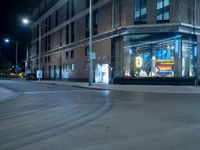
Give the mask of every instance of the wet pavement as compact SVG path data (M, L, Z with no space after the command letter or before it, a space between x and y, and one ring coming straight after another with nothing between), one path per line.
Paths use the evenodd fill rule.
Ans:
M200 94L196 93L162 93L110 90L100 90L84 88L79 88L72 86L36 82L16 81L1 82L1 87L10 89L17 93L21 93L18 96L0 104L0 149L5 150L42 150L46 149L51 150L127 150L187 150L189 149L196 150L200 149L199 139L200 125Z

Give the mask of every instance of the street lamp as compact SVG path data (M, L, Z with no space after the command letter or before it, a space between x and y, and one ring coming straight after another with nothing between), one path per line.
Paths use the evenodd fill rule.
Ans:
M45 27L47 25L44 24L39 23L39 46L38 61L38 66L37 75L37 79L38 77L40 82L42 77L41 62L41 36L42 28L43 24ZM31 23L31 21L29 19L25 18L23 18L22 21L23 24L27 25ZM27 60L28 62L28 57Z
M92 12L92 0L90 0L89 15L89 86L92 86L93 82L93 60L92 55L93 57L92 46L92 38L93 32L91 31L93 31L92 27L93 29L92 22L92 15L93 17Z
M27 25L30 24L30 23L29 19L25 18L22 19L23 24Z
M4 38L6 39L4 40L6 44L7 43L14 42L15 44L16 49L16 53L15 62L16 60L15 65L15 72L17 76L18 70L18 46L19 42L17 41L13 41L8 38Z

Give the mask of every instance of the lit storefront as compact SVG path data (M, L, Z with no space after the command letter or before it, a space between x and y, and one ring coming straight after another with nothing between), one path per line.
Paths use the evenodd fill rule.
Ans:
M95 70L95 82L98 83L107 83L108 85L109 81L109 65L107 64L101 64L103 65L97 64Z
M122 71L121 75L125 78L152 77L162 77L166 78L181 77L195 77L197 74L197 41L196 37L187 35L179 34L176 35L168 33L162 34L145 34L131 35L127 35L123 37L123 41L124 49L123 47L122 66Z

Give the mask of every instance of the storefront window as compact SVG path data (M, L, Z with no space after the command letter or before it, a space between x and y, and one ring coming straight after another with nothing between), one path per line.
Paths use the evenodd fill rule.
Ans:
M139 77L174 77L174 73L173 69L175 62L174 58L175 48L175 42L173 41L168 41L170 42L162 43L157 43L149 45L150 44L138 47L135 48L134 53L135 53L133 57L134 61L134 68L132 76Z
M197 45L195 41L194 43L194 41L190 39L184 38L182 41L182 75L183 77L187 77L196 76L197 68Z
M193 40L185 40L181 38L181 36L167 37L164 38L157 35L157 39L155 35L143 36L133 35L128 37L128 36L124 38L124 63L123 65L124 77L191 77L196 76L197 60L197 46ZM155 39L151 38L154 36ZM182 43L181 40L182 39Z

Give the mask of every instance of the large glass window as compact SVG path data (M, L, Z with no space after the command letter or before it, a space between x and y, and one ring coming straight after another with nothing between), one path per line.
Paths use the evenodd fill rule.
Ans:
M147 13L146 0L136 0L134 1L135 3L134 2L135 8L134 6L135 11L134 9L135 14L135 18L134 22L137 23L145 23L146 21Z
M146 44L138 46L132 48L133 53L132 60L133 68L130 75L134 77L174 77L174 66L175 62L174 58L175 48L175 41L169 41L165 43Z
M196 76L197 70L197 43L192 40L193 39L183 37L182 44L182 76L185 77Z
M165 33L165 35L161 34L152 34L132 35L128 35L124 37L124 41L123 64L122 69L124 77L193 77L197 75L197 48L196 39L189 36L173 35Z
M170 6L169 8L170 4L169 0L157 0L157 20L158 22L162 22L165 21L163 22L169 21L170 17Z

